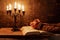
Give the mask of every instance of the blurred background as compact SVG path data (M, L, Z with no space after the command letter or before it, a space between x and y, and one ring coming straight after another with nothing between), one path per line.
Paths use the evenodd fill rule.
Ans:
M6 6L10 3L13 5L15 1L21 4L24 4L25 10L25 15L23 17L17 16L17 21L16 19L17 22L16 23L18 27L20 27L24 25L29 25L29 23L33 20L37 18L41 20L41 22L46 23L54 23L52 24L59 23L60 21L60 4L59 0L0 0L0 27L13 27L14 25L14 20L13 16L11 16L7 15L6 10Z

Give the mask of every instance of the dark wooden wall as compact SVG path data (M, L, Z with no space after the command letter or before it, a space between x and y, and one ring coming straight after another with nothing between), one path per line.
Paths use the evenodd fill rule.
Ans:
M17 19L17 23L16 23L18 27L22 26L23 25L29 25L29 22L37 18L38 18L43 22L50 22L54 19L52 18L55 17L56 13L55 15L56 4L56 0L16 0L16 1L21 3L24 4L25 8L25 15L22 17L18 16ZM14 21L13 16L10 16L6 14L6 5L10 3L13 5L14 1L15 0L8 0L10 1L6 0L0 0L0 26L3 27L12 27L14 25Z

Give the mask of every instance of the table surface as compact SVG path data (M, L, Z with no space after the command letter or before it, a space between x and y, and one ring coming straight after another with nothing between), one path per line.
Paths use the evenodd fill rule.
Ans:
M0 35L23 35L22 31L12 31L13 28L0 28ZM40 32L42 32L41 30ZM20 29L20 28L19 27L19 29Z
M13 32L12 29L14 28L0 28L0 35L23 35L22 32L23 31L17 31ZM59 35L60 37L60 34L56 34L54 35ZM49 32L48 34L50 34ZM19 29L20 29L20 28L19 27Z
M22 32L20 31L13 32L12 29L13 28L0 28L0 35L22 35Z
M15 31L17 32L10 31L13 29L11 28L0 28L0 38L13 38L11 37L16 38L23 38L27 37L23 35L21 31ZM60 40L60 34L55 34L56 35L52 37L54 37L54 39L59 39ZM41 36L33 36L36 37L41 38L39 37L43 38L41 37L47 38L50 36L43 36L39 35ZM32 36L26 36L29 38L34 37ZM49 33L48 32L48 34L49 34Z

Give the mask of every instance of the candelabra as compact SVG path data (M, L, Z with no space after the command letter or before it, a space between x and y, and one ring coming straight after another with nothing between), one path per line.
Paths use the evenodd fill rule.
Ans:
M14 12L13 16L14 20L14 26L12 30L13 31L19 31L19 29L16 25L16 20L18 19L16 19L18 15L22 15L19 13L22 13L24 17L25 11L24 10L24 6L22 6L22 10L20 10L20 6L18 5L19 10L18 8L17 10L16 3L15 1ZM12 13L11 7L11 3L8 7L7 5L7 16L9 13L10 17ZM18 12L17 13L17 11L18 11Z

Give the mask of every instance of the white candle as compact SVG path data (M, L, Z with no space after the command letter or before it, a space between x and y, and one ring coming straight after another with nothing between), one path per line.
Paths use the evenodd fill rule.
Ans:
M7 12L9 10L9 6L7 4Z
M24 11L24 5L22 5L22 11Z
M9 10L11 10L12 9L12 5L10 3L9 5Z
M17 7L17 3L15 1L14 6L15 10Z
M18 10L21 10L21 6L22 5L18 4Z

